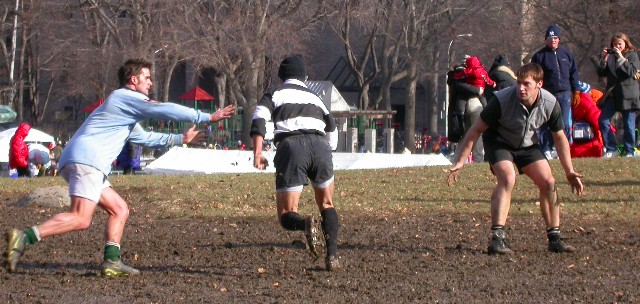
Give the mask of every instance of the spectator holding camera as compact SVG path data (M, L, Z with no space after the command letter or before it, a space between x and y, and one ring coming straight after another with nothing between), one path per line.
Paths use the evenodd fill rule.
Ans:
M604 157L610 158L618 155L615 138L610 128L611 118L616 112L621 112L623 120L624 130L623 140L625 157L635 157L635 128L636 110L640 109L640 88L636 75L640 67L640 61L635 48L626 34L618 33L611 38L609 47L602 50L601 57L597 65L598 76L607 76L606 92L601 105L601 114L599 120L599 125L603 138L606 150Z

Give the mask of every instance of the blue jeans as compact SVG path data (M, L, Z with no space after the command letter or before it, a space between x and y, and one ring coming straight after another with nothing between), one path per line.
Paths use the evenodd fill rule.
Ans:
M570 143L572 142L571 134L572 118L571 105L572 91L564 91L553 94L556 98L560 105L562 114L562 118L564 125L564 131L566 136ZM545 122L538 130L538 142L540 147L542 151L550 151L554 148L554 144L550 129Z
M614 135L610 128L611 118L616 112L614 99L608 99L603 105L599 119L599 127L601 131L605 147L607 151L617 151L617 143ZM624 111L620 111L622 114L624 129L623 139L624 143L624 150L627 155L633 155L635 150L635 136L636 110L626 110Z

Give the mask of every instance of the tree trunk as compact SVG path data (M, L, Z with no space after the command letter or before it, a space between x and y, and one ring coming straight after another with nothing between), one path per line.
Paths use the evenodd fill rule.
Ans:
M439 75L435 74L425 77L425 99L426 105L427 115L426 119L427 123L426 125L430 133L438 134L442 130L439 130L438 125L440 114L443 104L439 101L437 93Z
M405 115L404 136L405 148L407 148L413 153L415 153L415 129L416 121L415 123L416 101L416 89L418 80L417 75L416 67L412 64L408 68L408 81L405 93L406 93L405 104Z
M170 59L165 69L165 72L163 81L162 96L161 98L163 102L165 102L169 101L169 94L171 81L173 74L174 71L178 63L178 59Z
M226 103L227 87L227 78L225 74L223 73L218 73L214 78L214 80L218 96L217 108L222 108L224 107Z

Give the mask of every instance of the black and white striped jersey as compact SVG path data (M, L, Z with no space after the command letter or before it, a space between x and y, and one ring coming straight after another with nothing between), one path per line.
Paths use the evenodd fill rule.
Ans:
M266 123L270 121L274 123L274 144L288 136L304 134L312 134L325 135L332 149L335 150L337 146L337 136L335 120L319 97L309 89L303 82L293 79L289 79L281 86L274 91L263 96L259 102L253 115L250 136L256 135L265 136L266 132Z

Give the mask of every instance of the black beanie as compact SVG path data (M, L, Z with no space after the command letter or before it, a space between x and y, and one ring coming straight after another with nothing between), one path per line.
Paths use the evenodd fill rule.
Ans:
M281 64L278 71L278 77L283 80L294 78L302 78L306 76L304 64L302 57L298 55L294 55L284 59Z
M503 55L499 55L495 58L494 62L499 64L500 65L508 66L509 64L507 57Z

